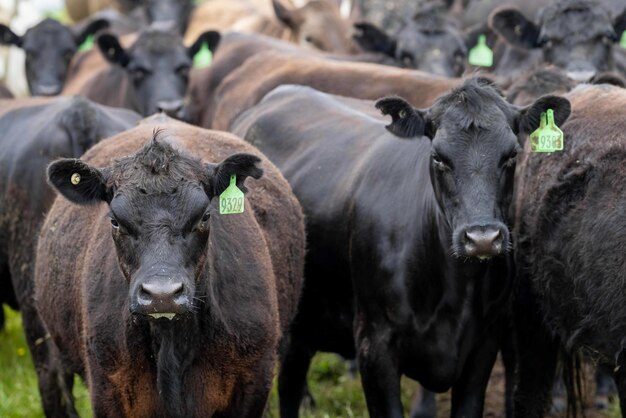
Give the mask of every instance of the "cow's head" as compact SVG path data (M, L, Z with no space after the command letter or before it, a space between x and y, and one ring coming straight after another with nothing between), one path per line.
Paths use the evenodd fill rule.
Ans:
M142 33L134 44L129 49L124 49L114 35L104 34L98 37L97 42L102 53L109 62L124 69L129 80L131 101L134 109L143 115L148 116L158 112L164 112L168 115L183 120L188 118L185 100L193 58L205 41L213 53L216 49L220 39L219 33L212 31L205 32L189 47L184 47L181 36L171 33L158 30L149 30Z
M569 77L577 81L585 81L591 78L595 73L614 69L613 49L626 27L626 11L612 21L608 9L600 3L589 0L562 0L544 7L537 22L530 21L517 9L509 7L501 8L495 11L490 18L490 27L514 47L529 49L541 48L545 62L562 68L567 72Z
M405 67L424 71L435 74L452 77L460 76L464 72L467 53L466 38L454 23L447 16L436 10L427 10L416 15L413 20L407 21L395 36L388 35L371 23L358 23L354 25L358 31L353 37L363 49L382 53L391 57Z
M261 159L249 154L234 154L218 164L208 164L178 151L156 136L135 155L114 162L110 167L98 169L76 159L60 159L48 166L48 181L57 191L72 202L83 205L106 202L110 207L109 217L112 238L114 242L120 269L129 284L129 304L131 312L150 316L154 318L182 315L195 311L207 286L207 282L199 283L205 276L211 220L210 200L225 191L231 175L236 175L238 187L245 192L244 181L248 176L259 179L263 172L257 165Z
M300 45L317 49L322 51L336 53L349 53L354 51L354 45L351 40L352 28L350 23L340 15L340 11L337 5L327 0L313 0L298 9L288 9L278 0L272 0L273 5L277 18L292 31L296 42Z
M150 24L157 24L167 28L174 29L181 35L185 33L194 5L192 0L142 0L141 2L145 10L146 16Z
M466 81L463 85L437 100L431 108L422 110L415 109L401 98L385 98L378 101L376 105L384 114L392 115L392 122L386 129L400 137L420 137L424 135L432 140L430 163L431 181L437 201L452 231L452 252L459 257L474 257L482 259L500 255L510 247L510 236L506 216L511 199L516 158L520 148L517 135L526 135L538 128L540 114L550 108L554 110L556 123L561 125L570 114L570 102L564 98L556 96L545 96L526 107L517 107L506 102L497 88L488 79L476 78Z
M565 94L571 90L577 84L567 76L564 71L557 67L548 67L546 68L540 68L532 70L520 77L516 77L515 81L507 90L507 101L517 105L529 105L542 95L549 94L555 94L560 95Z
M108 21L101 19L91 21L87 24L74 28L67 27L53 19L46 19L35 26L27 30L23 36L19 36L12 32L7 26L0 24L0 42L5 45L13 45L21 48L26 52L25 69L26 77L31 94L35 96L50 96L59 94L63 88L68 68L71 60L78 48L88 37L96 32L109 26Z

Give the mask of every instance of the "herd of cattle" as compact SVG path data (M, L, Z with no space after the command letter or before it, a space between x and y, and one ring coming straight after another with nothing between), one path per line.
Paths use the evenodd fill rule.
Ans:
M312 0L298 7L286 0L138 0L121 2L126 11L100 10L71 27L47 18L21 36L0 25L0 42L26 51L25 74L33 98L12 98L9 85L0 92L0 303L19 310L37 373L44 412L48 417L78 417L71 392L75 373L87 383L95 417L263 417L276 369L281 418L297 417L303 397L310 396L305 378L314 353L326 350L357 361L370 417L403 418L399 377L415 378L426 390L411 416L435 418L434 392L452 391L452 417L482 417L487 384L499 351L506 366L506 416L543 418L550 407L580 413L579 373L582 359L598 366L596 407L606 407L608 396L617 396L626 411L626 51L626 4L623 0L485 1L416 1L416 12L393 35L371 23L343 18L334 0ZM529 136L545 125L548 113L562 130L562 151L532 153ZM492 67L476 68L467 59L479 39L494 53ZM236 213L229 213L226 194L246 193ZM198 53L213 54L208 68L193 66ZM92 49L80 47L94 38Z

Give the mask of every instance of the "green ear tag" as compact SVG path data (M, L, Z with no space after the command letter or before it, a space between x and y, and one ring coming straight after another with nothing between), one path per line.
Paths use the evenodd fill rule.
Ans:
M471 65L486 67L491 67L493 64L493 51L489 47L486 42L486 36L481 34L478 38L478 44L469 50L468 61Z
M620 40L620 45L622 48L626 48L626 29L622 34Z
M231 175L230 180L230 184L219 197L220 209L220 214L236 214L244 212L244 194L236 185L236 175Z
M82 44L78 47L78 51L80 52L84 52L90 50L94 47L95 40L94 35L88 35L87 37Z
M198 69L203 68L209 67L211 63L212 59L212 53L209 48L207 42L203 42L199 50L195 55L193 61L193 67Z
M563 151L564 139L563 133L556 125L554 119L554 113L552 109L548 109L547 112L541 114L541 119L539 128L534 131L530 136L531 150L533 152L548 152Z

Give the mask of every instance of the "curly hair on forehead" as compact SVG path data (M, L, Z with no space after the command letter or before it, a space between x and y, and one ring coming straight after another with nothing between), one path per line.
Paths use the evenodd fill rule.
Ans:
M460 86L454 89L448 94L437 100L433 106L431 112L432 117L435 123L439 124L443 115L449 112L454 112L454 119L460 125L462 129L468 129L473 126L478 129L491 128L497 116L493 109L498 109L507 116L510 111L509 105L505 100L503 96L503 92L497 87L493 81L483 77L476 77L466 81Z
M111 180L116 187L123 184L138 187L150 193L172 193L180 189L181 184L192 183L207 183L208 171L203 163L198 159L173 147L164 137L167 132L163 129L155 128L152 136L136 154L117 160L111 168Z

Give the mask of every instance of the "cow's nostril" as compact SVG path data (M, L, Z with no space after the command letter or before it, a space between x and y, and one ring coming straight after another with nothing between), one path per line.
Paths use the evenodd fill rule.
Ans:
M501 234L499 230L495 230L491 231L466 231L465 235L468 240L476 245L485 244L491 245L499 238Z
M481 258L494 256L499 254L503 249L503 237L502 232L498 229L487 229L480 227L482 228L469 229L464 232L464 243L465 251L468 256L473 256Z
M182 282L167 282L163 283L150 282L141 284L141 291L146 295L156 299L170 298L177 295L181 294L183 291L183 286Z
M161 101L157 103L157 108L159 112L163 112L170 116L174 115L182 110L184 105L182 100L175 100L173 101Z

